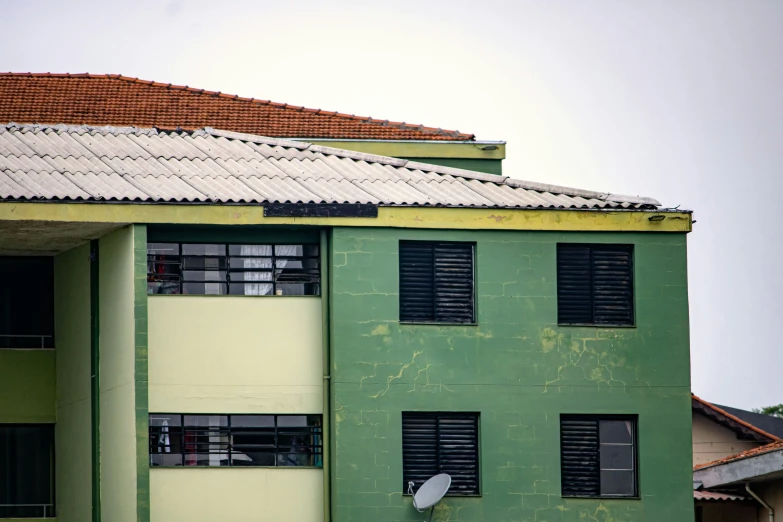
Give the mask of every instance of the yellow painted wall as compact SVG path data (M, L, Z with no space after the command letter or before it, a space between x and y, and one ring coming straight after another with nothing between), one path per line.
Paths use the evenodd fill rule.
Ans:
M136 522L137 514L135 391L134 285L133 227L126 227L101 238L99 244L100 371L101 493L102 520L109 522Z
M316 297L278 297L180 296L150 296L148 300L149 344L149 411L165 413L322 413L322 377L321 300Z
M57 420L55 431L56 462L55 467L56 501L58 519L63 522L80 522L90 520L92 503L91 488L91 415L90 392L90 276L89 243L56 256L54 261L55 285L55 315Z
M150 473L151 491L151 522L323 522L322 500L323 482L323 471L315 469L269 468L153 468Z
M742 452L760 446L760 443L749 441L740 441L734 432L699 414L693 413L692 431L693 449L693 464L697 465L709 462Z
M44 350L0 349L0 423L53 423L55 419L55 350Z

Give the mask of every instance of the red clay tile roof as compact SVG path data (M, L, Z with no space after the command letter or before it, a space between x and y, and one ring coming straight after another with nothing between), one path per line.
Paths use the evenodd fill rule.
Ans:
M775 442L739 453L710 462L697 465L692 468L695 470L731 462L779 450L783 450L783 441L780 440Z
M747 422L742 420L720 408L692 394L692 399L700 404L704 407L723 417L748 429L765 438L769 439L769 441L781 441L781 439L776 436L766 432Z
M706 491L702 490L694 490L693 492L694 500L719 501L741 501L745 499L743 496L719 492Z
M30 73L0 73L0 123L80 124L149 127L190 130L205 127L273 137L393 140L465 141L475 140L475 135L398 122L393 122L231 95L183 86L148 81L117 75Z

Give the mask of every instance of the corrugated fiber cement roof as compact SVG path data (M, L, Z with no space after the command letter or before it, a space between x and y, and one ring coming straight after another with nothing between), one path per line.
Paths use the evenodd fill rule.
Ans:
M175 203L233 203L237 204L292 203L374 204L388 206L441 206L450 207L649 210L661 205L652 198L615 195L516 180L511 178L314 145L206 128L194 131L161 131L152 129L56 125L52 126L0 124L0 199L22 201L109 201Z

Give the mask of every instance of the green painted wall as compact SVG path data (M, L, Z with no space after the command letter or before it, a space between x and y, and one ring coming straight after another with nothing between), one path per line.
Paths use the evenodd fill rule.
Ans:
M405 159L418 162L444 166L457 168L493 174L502 174L502 159L484 159L462 158L453 159L447 158L428 158L400 157L400 159Z
M53 423L55 419L55 350L28 350L0 349L0 423Z
M107 522L135 522L137 518L137 495L135 379L134 270L134 226L129 226L114 232L100 239L99 248L100 381L101 491L101 519Z
M512 521L692 522L691 468L688 315L685 236L679 234L422 231L347 228L333 230L332 385L333 425L333 521L420 521L426 516L413 510L410 498L402 495L401 411L480 411L482 497L447 497L435 511L435 521ZM560 498L559 419L560 413L623 413L639 415L640 499L613 500ZM402 238L477 242L478 326L399 325L398 319L398 241ZM637 327L618 329L556 326L556 242L634 243Z
M57 423L55 429L56 462L55 471L56 498L58 520L65 522L81 522L91 520L91 430L90 385L90 277L89 244L85 244L55 257L55 330L57 367Z

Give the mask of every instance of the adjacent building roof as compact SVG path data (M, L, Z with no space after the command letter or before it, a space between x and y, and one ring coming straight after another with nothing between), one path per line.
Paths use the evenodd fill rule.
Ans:
M77 124L193 129L211 127L252 134L279 137L382 140L474 141L474 135L436 128L289 105L189 87L149 81L118 75L27 73L0 73L0 123Z
M728 412L723 409L692 394L692 407L694 411L707 417L721 425L735 432L741 440L750 440L758 442L767 443L779 440L777 436L761 429L755 425L748 422Z
M783 441L778 441L762 446L761 446L733 455L729 456L706 463L701 464L694 466L694 470L697 470L733 462L762 455L770 452L783 451Z
M759 413L721 405L715 405L715 406L736 417L758 428L779 438L783 438L783 418Z
M353 203L392 206L421 206L572 209L620 209L643 210L656 209L660 204L652 198L622 196L516 180L503 176L480 173L303 143L210 129L191 131L164 131L153 129L56 125L49 126L0 124L0 199L15 200L127 201L169 203L233 203L252 204L275 203Z
M738 495L718 492L695 490L693 492L694 500L715 501L740 501L745 500L745 497Z

